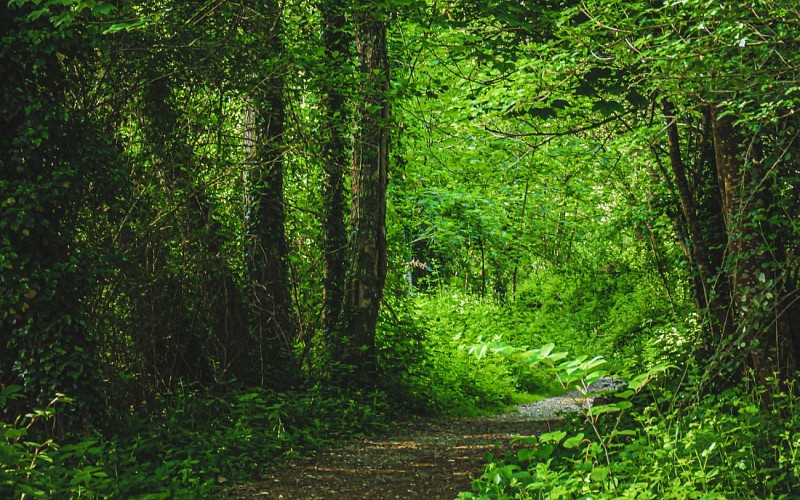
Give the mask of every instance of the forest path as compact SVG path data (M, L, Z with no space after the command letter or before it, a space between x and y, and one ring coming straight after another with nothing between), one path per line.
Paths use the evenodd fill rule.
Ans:
M482 474L487 452L499 457L516 446L511 443L512 437L538 435L560 426L559 413L570 413L589 406L596 396L623 386L624 381L612 378L602 378L588 387L589 396L575 389L565 394L518 406L519 411L483 417L447 419L423 419L398 424L382 436L350 441L336 448L293 459L267 472L262 480L237 487L228 493L227 498L340 499L453 499L459 492L471 490L471 479Z
M471 479L483 473L485 454L491 452L500 457L513 446L509 443L514 436L537 435L559 425L558 422L535 420L523 413L518 412L485 417L447 419L425 419L399 424L382 436L351 441L336 448L293 459L266 473L263 479L252 484L241 486L230 492L229 498L336 499L404 499L408 498L441 499L453 499L459 492L471 490Z

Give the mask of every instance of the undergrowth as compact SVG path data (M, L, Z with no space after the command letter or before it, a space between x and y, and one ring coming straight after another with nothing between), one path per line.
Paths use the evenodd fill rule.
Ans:
M414 309L406 313L413 318L410 324L392 330L388 321L383 324L381 340L384 347L383 366L393 359L401 360L396 369L385 374L384 381L399 404L408 404L412 413L423 413L444 416L469 416L495 413L507 407L525 394L530 400L556 394L560 390L546 374L522 369L517 363L500 359L478 359L468 353L466 347L479 341L515 338L514 334L525 335L524 321L506 306L464 294L429 293L415 296ZM402 342L412 337L416 339L416 343ZM415 350L414 355L398 350Z
M518 394L530 394L533 399L559 394L561 389L546 371L527 367L505 358L478 359L468 354L466 347L479 342L506 342L513 345L541 345L552 342L576 356L600 354L618 369L631 366L646 369L674 351L690 338L689 325L679 329L674 328L669 306L654 290L655 286L649 280L637 280L603 271L592 273L572 273L555 269L545 273L537 274L520 284L515 301L505 302L443 287L413 294L412 300L392 306L405 309L383 322L380 340L383 347L383 366L394 366L385 379L402 401L409 404L412 412L445 415L470 415L496 412L513 403ZM662 346L653 344L652 338L661 339ZM400 360L395 367L391 360Z
M329 389L279 393L255 388L226 391L219 387L212 393L187 389L165 401L162 410L146 415L128 415L119 427L125 431L113 435L69 436L59 440L47 437L42 430L50 419L56 418L58 405L70 402L60 395L47 406L0 424L0 498L40 497L75 498L188 498L207 497L236 482L250 479L253 474L283 456L321 447L339 439L383 429L386 424L383 394L346 393ZM0 404L18 395L18 386L3 387Z
M771 403L766 405L762 387L745 381L718 394L699 396L699 390L689 384L681 386L673 382L681 377L663 377L671 365L659 364L637 377L629 378L623 390L605 396L605 401L566 421L560 429L536 437L520 438L523 447L498 459L490 458L482 475L473 482L474 491L462 493L458 498L638 498L643 499L682 498L794 498L800 488L800 396L793 382L771 396ZM584 388L604 375L602 358L582 358L551 365L563 384ZM522 358L531 367L553 359L550 346L540 349L516 349L503 344L485 345L472 349L480 355L490 350Z

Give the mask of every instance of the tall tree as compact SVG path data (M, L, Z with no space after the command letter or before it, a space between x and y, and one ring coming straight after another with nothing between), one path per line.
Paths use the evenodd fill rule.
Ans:
M386 247L386 195L388 176L390 116L390 76L386 32L386 12L371 5L360 5L354 13L360 87L356 112L356 129L353 146L351 189L350 239L348 246L348 263L345 300L341 321L341 330L347 349L343 361L355 368L358 382L364 385L374 384L376 371L375 333L379 306L382 298L387 266Z
M287 67L283 39L282 5L274 0L263 2L254 2L248 12L248 28L253 38L252 46L256 55L255 73L249 99L252 106L255 148L251 153L254 157L244 160L253 165L248 170L245 189L245 233L249 278L258 352L259 372L263 375L280 373L281 377L270 381L292 384L297 374L291 350L296 334L291 295L289 290L288 263L289 254L285 230L285 207L283 190L285 109L284 94L284 83ZM252 137L253 131L245 131L246 136Z
M323 153L322 157L324 174L323 181L323 226L324 242L323 246L325 266L324 273L323 317L326 348L330 350L334 361L342 361L342 340L339 334L339 321L344 300L344 292L347 250L347 237L345 215L345 176L347 169L347 145L349 124L347 114L345 90L348 79L346 73L352 55L350 48L351 38L347 30L346 12L339 1L324 0L321 4L323 40L327 67L321 90L325 116Z
M724 102L712 108L715 157L720 184L724 220L727 231L727 260L732 291L732 312L737 331L737 343L743 342L748 348L749 364L762 384L767 385L770 378L776 375L793 376L797 361L794 357L797 339L796 326L789 326L779 318L785 311L780 311L774 300L785 291L777 289L774 282L786 270L781 270L782 263L776 260L782 253L779 248L786 242L775 241L774 235L779 232L774 224L774 185L769 175L760 131L746 141L736 123L736 115L727 111ZM795 306L790 302L790 309Z

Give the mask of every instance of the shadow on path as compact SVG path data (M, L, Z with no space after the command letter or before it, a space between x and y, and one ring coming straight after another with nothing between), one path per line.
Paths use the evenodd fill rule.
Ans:
M530 436L549 431L558 422L532 421L517 412L490 417L464 418L448 420L428 419L398 425L383 437L352 441L337 448L290 460L279 468L268 471L261 481L238 487L228 492L230 498L343 499L398 499L402 498L453 499L459 492L471 490L471 479L483 473L484 458L487 453L494 453L497 457L513 447L510 442L515 435Z

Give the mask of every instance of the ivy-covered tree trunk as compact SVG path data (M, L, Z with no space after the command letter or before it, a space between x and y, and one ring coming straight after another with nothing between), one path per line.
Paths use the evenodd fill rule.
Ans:
M776 247L769 237L771 232L769 216L771 194L768 176L759 147L759 136L747 143L735 124L735 115L716 106L712 110L715 156L719 176L728 240L727 268L732 288L733 316L736 328L735 343L747 351L749 364L762 385L766 386L770 377L793 372L794 367L781 366L785 356L781 351L793 352L791 337L781 330L775 307L778 292L773 285L779 265L774 259Z
M348 78L346 71L351 58L350 39L347 32L345 13L337 1L326 0L321 3L323 36L328 71L324 78L321 89L325 115L325 133L323 149L323 225L324 243L323 318L326 346L333 361L341 361L343 347L339 331L339 322L344 301L344 291L346 266L347 236L345 222L345 188L344 184L347 162L347 141L348 129L347 112L344 91Z
M263 382L273 386L290 386L296 381L296 367L291 351L296 332L288 275L289 252L285 232L285 208L283 188L285 102L284 104L284 73L286 69L285 53L282 38L282 12L277 2L271 1L253 9L253 33L259 44L261 57L257 63L251 98L254 114L255 140L254 158L244 160L254 165L248 172L246 191L245 237L256 341L258 370Z
M67 100L69 81L59 56L70 61L87 49L84 39L70 35L56 36L48 23L31 23L26 20L33 5L12 12L7 6L0 9L0 65L3 69L0 73L0 197L0 385L20 385L30 405L45 407L59 392L75 399L75 404L64 410L84 423L100 414L103 403L100 370L94 337L89 326L83 301L98 270L95 264L86 258L86 248L80 241L79 213L88 202L92 173L105 161L113 161L90 118Z
M346 294L342 320L342 332L347 350L343 362L355 368L357 383L363 385L374 385L376 370L375 334L379 306L383 292L387 266L385 217L386 213L386 193L388 173L390 113L389 92L390 81L386 37L386 26L381 13L362 7L355 14L355 29L361 87L356 114L356 131L354 143L351 190L351 213Z

